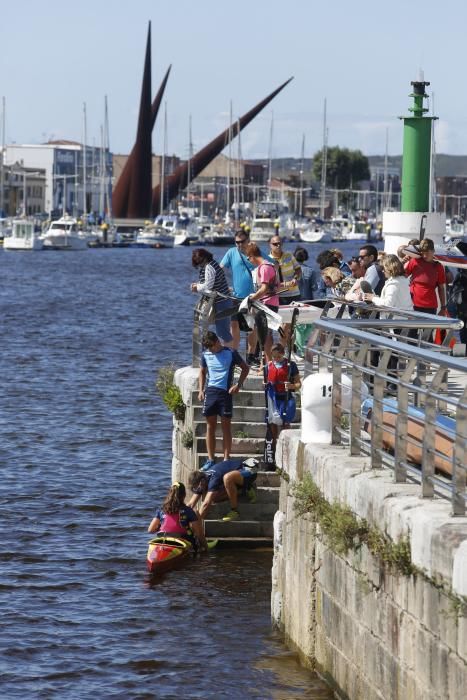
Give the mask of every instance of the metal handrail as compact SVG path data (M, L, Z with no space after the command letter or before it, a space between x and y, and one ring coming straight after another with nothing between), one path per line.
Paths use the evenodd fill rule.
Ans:
M463 327L461 320L378 307L377 312L397 313L398 318L342 318L330 319L323 316L315 321L305 355L305 375L315 371L332 373L332 444L341 444L346 440L352 455L369 454L371 468L393 468L395 482L413 481L419 474L422 498L433 498L435 494L450 499L453 515L464 516L466 512L467 394L467 361L450 356L449 340L453 331ZM423 336L438 328L448 331L443 346L437 346L425 339L417 345L415 340L402 334L391 337L387 332L388 328L421 330ZM342 403L342 374L347 372L352 378L350 408L344 409ZM448 406L455 421L453 430L443 430L438 418L448 415ZM449 391L448 383L454 372L460 380L458 397ZM450 464L451 480L435 475L441 461L442 466ZM422 437L415 435L414 427L421 411L424 429ZM371 417L363 415L362 410L367 394L371 404ZM376 307L369 305L358 306L366 312L374 312ZM342 427L342 418L348 414L349 428ZM437 444L441 435L445 441L442 448Z

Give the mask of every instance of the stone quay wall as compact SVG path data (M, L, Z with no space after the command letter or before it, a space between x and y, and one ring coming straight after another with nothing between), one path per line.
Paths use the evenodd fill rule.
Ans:
M363 700L459 700L467 696L467 620L465 603L467 594L467 518L450 518L450 504L440 499L429 501L420 498L420 487L413 484L394 484L391 470L371 470L367 457L349 457L348 448L329 445L303 444L295 431L282 432L276 455L283 473L278 510L274 521L274 555L271 604L273 621L284 634L289 644L298 650L305 664L318 670L335 689L338 697ZM364 544L342 555L332 550L311 515L298 516L294 509L293 483L299 483L308 472L328 502L338 502L349 507L358 518L365 519L396 543L403 538L410 540L411 561L420 573L411 575L390 571Z

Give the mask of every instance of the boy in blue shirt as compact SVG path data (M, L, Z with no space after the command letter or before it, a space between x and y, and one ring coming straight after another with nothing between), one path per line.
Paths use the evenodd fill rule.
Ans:
M223 436L223 446L224 460L229 460L232 443L231 423L233 406L232 396L240 391L249 372L249 367L236 350L222 346L217 335L211 331L207 331L203 337L203 346L206 350L201 354L199 377L199 400L203 402L203 414L207 422L206 437L208 459L201 469L205 470L210 469L215 463L215 448L217 417L220 416ZM233 383L235 366L239 366L241 370L239 381Z

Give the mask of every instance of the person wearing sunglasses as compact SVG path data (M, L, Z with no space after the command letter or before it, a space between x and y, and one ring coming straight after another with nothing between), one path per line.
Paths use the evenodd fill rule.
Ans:
M235 245L226 252L220 263L220 267L225 270L230 270L232 277L232 281L233 295L242 300L254 292L254 286L252 273L254 266L247 257L246 250L250 240L248 228L244 226L237 230L235 236ZM248 333L247 364L257 366L258 362L255 355L257 340L256 328ZM239 314L234 314L231 319L231 333L233 338L232 347L237 350L240 345L240 324L242 321Z

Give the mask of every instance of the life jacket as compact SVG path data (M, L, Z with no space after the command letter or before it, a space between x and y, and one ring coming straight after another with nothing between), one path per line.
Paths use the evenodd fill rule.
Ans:
M281 394L286 393L285 382L289 381L288 380L289 366L289 362L285 359L282 366L279 368L274 365L274 362L270 361L267 366L267 377L268 381L274 388L275 393Z
M160 531L173 534L187 535L188 530L188 526L183 526L181 522L183 520L183 516L181 519L182 512L171 514L165 513L162 521L160 527Z

